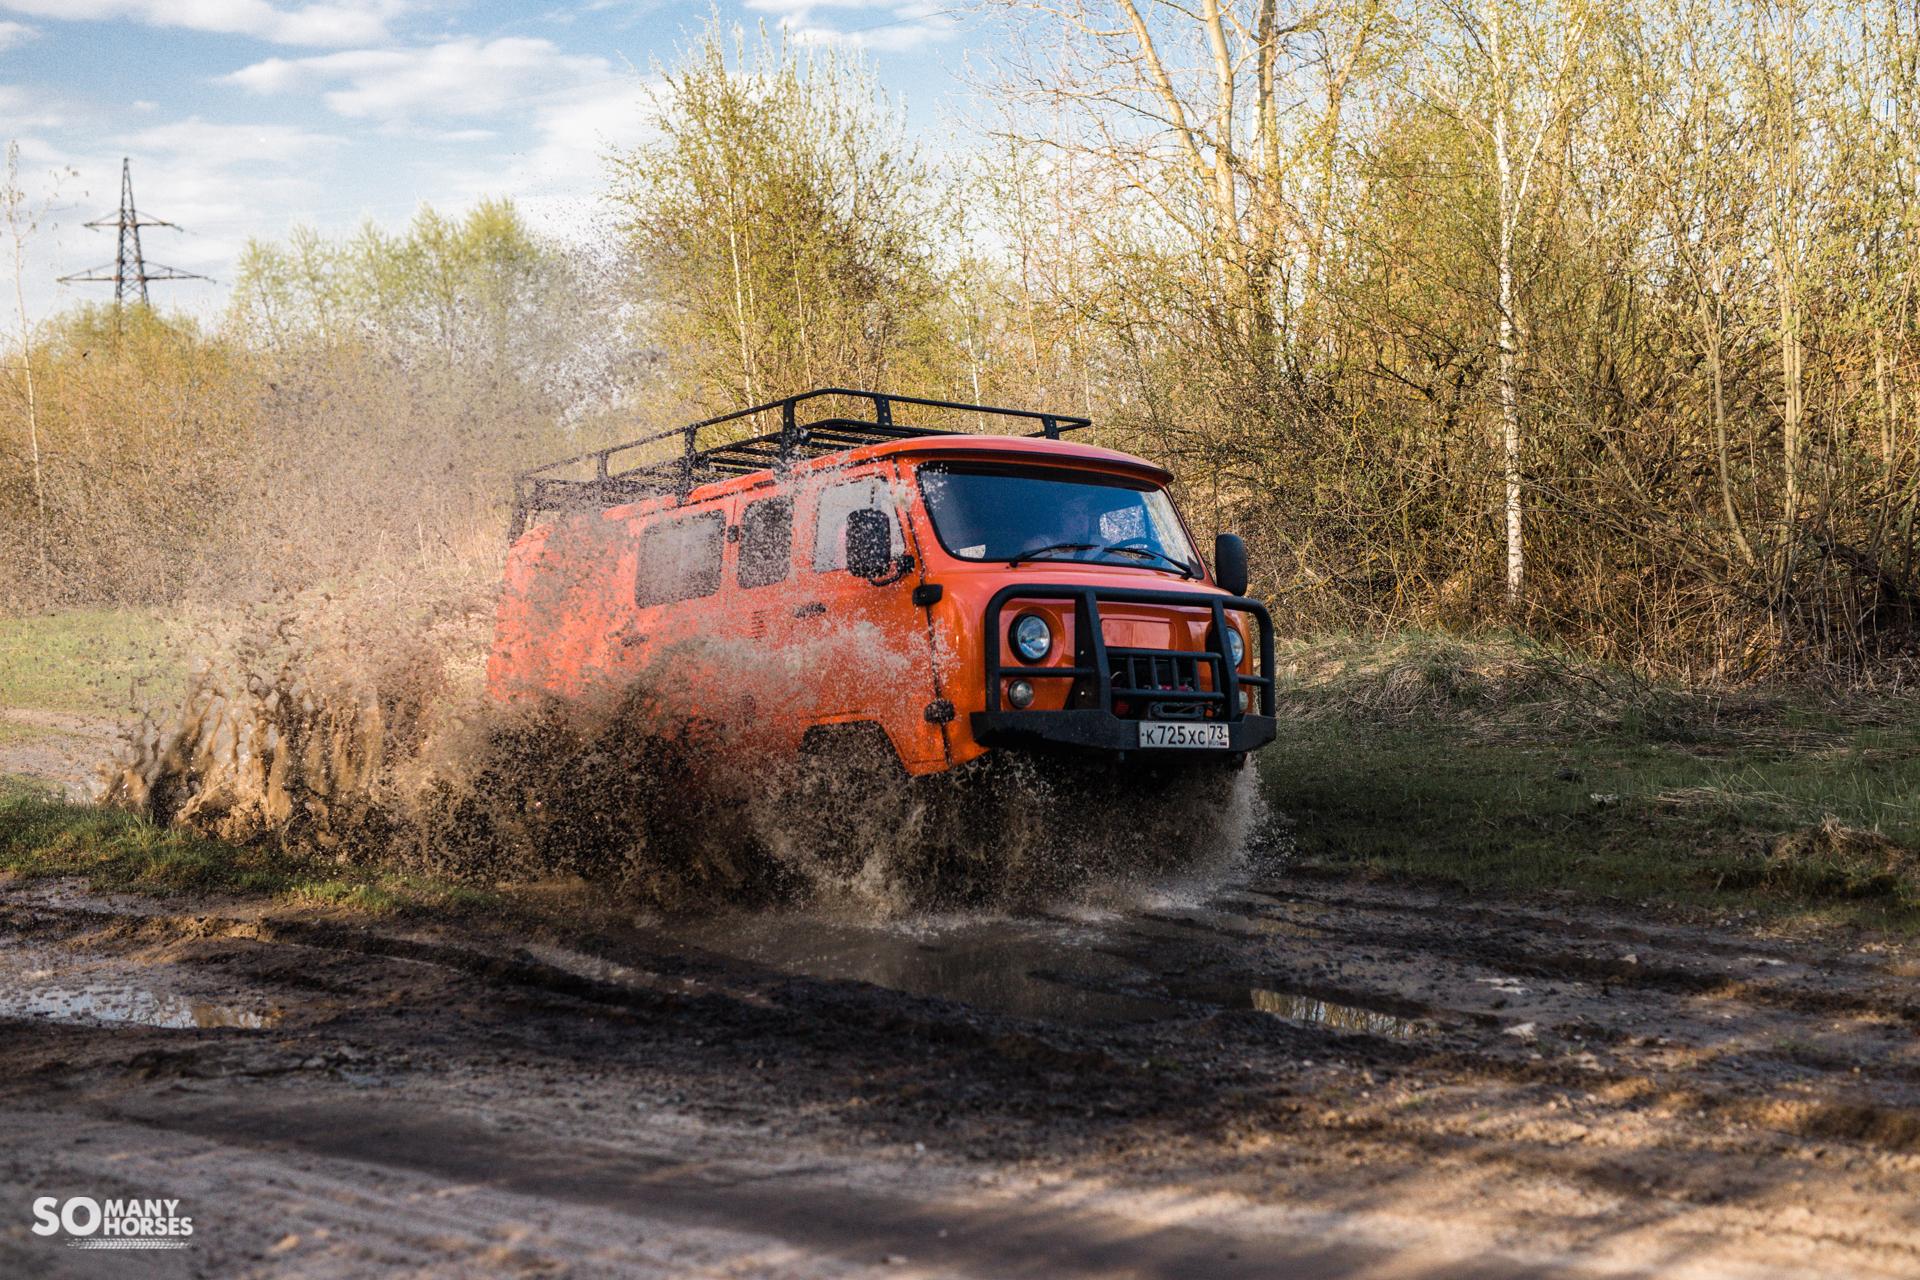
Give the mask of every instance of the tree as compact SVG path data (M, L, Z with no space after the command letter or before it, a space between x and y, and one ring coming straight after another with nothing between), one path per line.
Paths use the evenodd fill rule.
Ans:
M0 209L4 214L12 252L13 275L25 420L28 428L32 484L36 516L36 537L37 556L43 582L49 571L49 534L47 502L41 452L38 396L34 368L34 335L27 313L24 290L26 244L36 230L43 210L32 208L19 180L19 148L17 140L9 140L6 148L5 179L0 184Z
M330 239L310 228L296 228L285 245L250 241L243 253L229 315L236 329L262 345L283 351L309 344L365 343L410 366L458 368L541 383L594 340L591 323L605 317L601 300L567 252L534 233L509 200L482 200L458 220L423 205L403 232L389 233L370 223L348 238Z
M689 399L713 408L761 401L819 385L881 386L908 383L948 360L935 322L941 290L933 259L941 212L930 170L906 135L903 123L861 63L737 33L730 44L716 21L676 68L665 72L653 106L659 142L613 157L614 202L640 269L646 334L672 365Z
M1587 88L1583 63L1595 19L1584 0L1569 0L1546 6L1523 6L1512 0L1482 0L1476 8L1451 0L1444 6L1457 39L1439 49L1440 75L1432 85L1459 123L1485 142L1482 155L1493 177L1494 280L1493 311L1501 440L1506 595L1510 609L1521 604L1525 578L1523 437L1519 380L1525 334L1520 277L1555 209L1542 173L1577 121Z

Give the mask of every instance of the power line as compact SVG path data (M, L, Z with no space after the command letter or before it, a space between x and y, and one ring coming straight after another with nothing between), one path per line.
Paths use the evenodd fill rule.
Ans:
M148 305L148 285L150 281L189 280L211 280L205 276L145 261L139 232L142 227L164 227L179 230L175 224L163 220L144 218L136 210L131 179L129 158L124 158L121 200L117 213L83 224L93 229L116 228L118 233L118 251L115 261L83 272L59 278L59 282L113 282L116 307L123 302L130 286L137 289L139 304Z

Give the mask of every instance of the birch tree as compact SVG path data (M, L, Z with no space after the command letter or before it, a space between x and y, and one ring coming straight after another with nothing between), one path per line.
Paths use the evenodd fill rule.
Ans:
M34 333L25 302L26 247L52 199L36 208L21 185L19 173L19 145L16 139L7 141L4 181L0 181L0 215L4 215L11 251L20 380L28 439L35 521L35 545L43 583L49 577L50 537L45 479L43 469L38 391L34 366L35 350Z
M1597 16L1584 0L1530 7L1511 0L1483 0L1474 7L1451 2L1444 7L1455 39L1439 48L1433 92L1461 124L1482 141L1482 155L1492 174L1493 321L1500 442L1505 593L1510 609L1521 605L1525 583L1523 426L1520 382L1525 340L1523 280L1539 247L1543 226L1554 216L1557 189L1546 174L1586 106L1591 83L1583 66Z

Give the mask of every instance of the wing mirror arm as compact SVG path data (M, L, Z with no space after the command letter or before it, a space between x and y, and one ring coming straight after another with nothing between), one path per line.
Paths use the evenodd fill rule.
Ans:
M866 579L874 586L884 586L896 583L904 579L915 567L915 559L911 554L903 553L894 559L887 573Z

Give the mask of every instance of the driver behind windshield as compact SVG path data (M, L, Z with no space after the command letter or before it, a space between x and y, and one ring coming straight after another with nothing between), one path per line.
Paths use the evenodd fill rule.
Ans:
M1095 548L1105 542L1101 529L1103 512L1096 509L1093 494L1085 489L1073 489L1064 494L1055 511L1052 535L1038 539L1033 545L1022 550L1035 550L1048 545L1077 548Z

